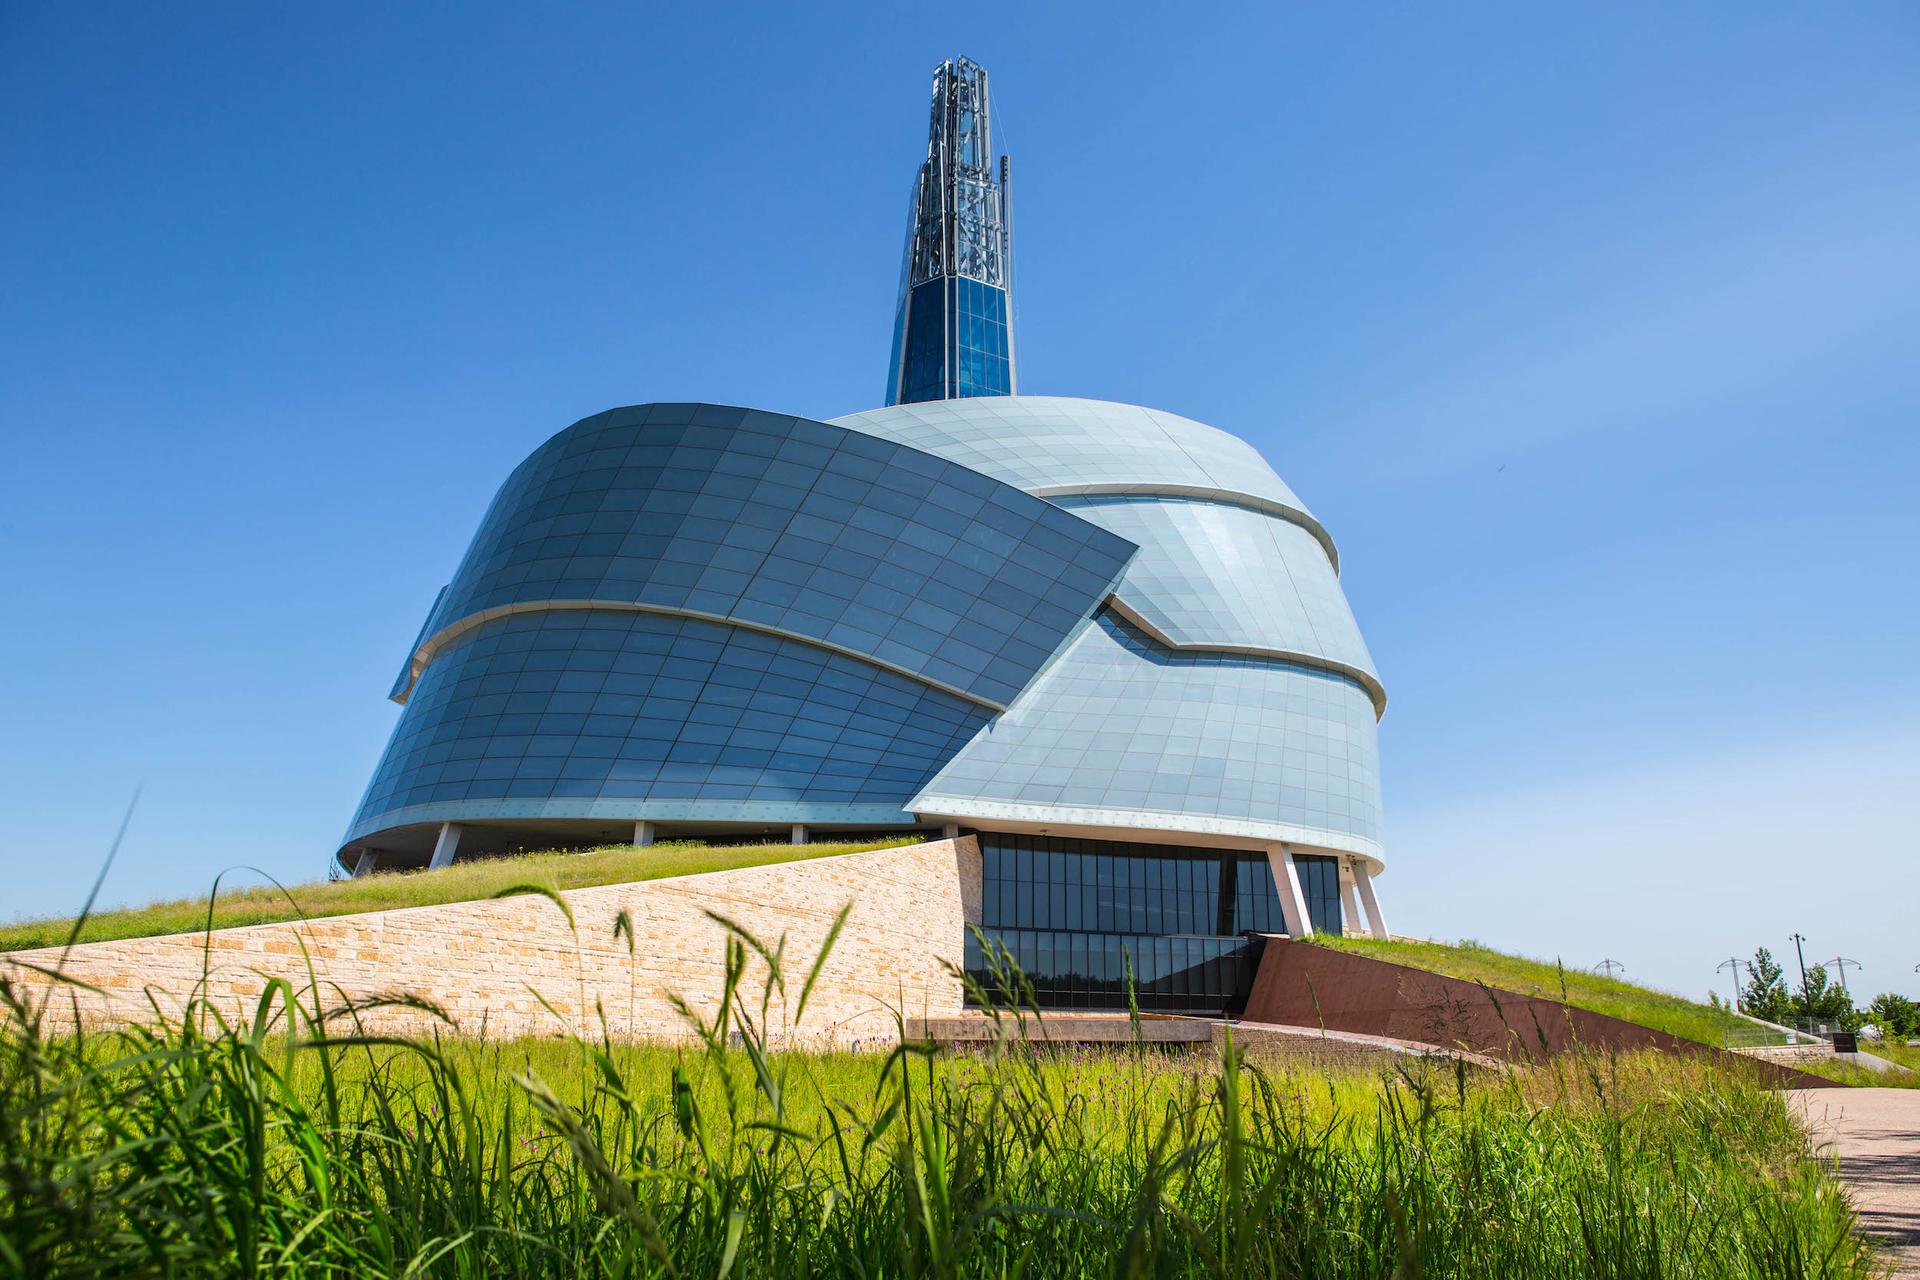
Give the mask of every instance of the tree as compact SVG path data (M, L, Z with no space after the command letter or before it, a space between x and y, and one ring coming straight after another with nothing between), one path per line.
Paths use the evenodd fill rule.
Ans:
M1773 958L1767 948L1759 947L1752 960L1745 964L1749 979L1740 995L1740 1009L1749 1015L1769 1021L1779 1022L1793 1015L1789 1007L1789 998L1781 967Z
M1882 993L1874 998L1866 1010L1867 1015L1892 1038L1908 1038L1920 1033L1920 1005L1910 998L1894 993Z
M1852 1004L1851 998L1842 986L1832 983L1824 966L1816 964L1807 969L1804 982L1792 1000L1795 1011L1818 1022L1830 1024L1849 1030L1856 1029L1861 1019Z

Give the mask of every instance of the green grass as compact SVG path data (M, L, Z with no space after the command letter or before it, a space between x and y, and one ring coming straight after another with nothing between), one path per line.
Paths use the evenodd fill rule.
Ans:
M1472 942L1453 944L1405 940L1383 941L1367 938L1332 938L1316 934L1315 943L1527 995L1540 996L1708 1044L1723 1047L1729 1027L1745 1030L1754 1024L1699 1002L1577 968L1561 968L1557 963L1503 953Z
M1909 1046L1900 1040L1872 1042L1862 1040L1860 1044L1863 1049L1875 1055L1911 1069L1920 1075L1920 1046Z
M486 899L515 884L533 882L564 890L787 862L915 843L914 837L875 842L711 846L695 843L665 843L643 848L620 846L586 852L559 851L463 862L444 869L381 873L357 880L319 881L281 888L271 885L221 889L212 903L211 925L219 928ZM209 925L209 899L203 896L97 913L87 918L79 940L84 942L200 931ZM0 952L65 944L72 930L73 918L32 920L0 926Z
M1884 1041L1875 1043L1862 1040L1858 1043L1860 1049L1876 1057L1907 1068L1905 1072L1880 1072L1842 1061L1818 1062L1813 1066L1814 1073L1844 1084L1866 1087L1920 1089L1920 1048L1912 1048L1900 1043L1889 1044Z
M1523 994L1544 997L1717 1047L1728 1045L1727 1030L1748 1038L1755 1024L1708 1005L1585 970L1561 968L1553 962L1506 954L1473 942L1448 944L1426 941L1335 938L1315 934L1314 943ZM1910 1074L1876 1073L1843 1062L1814 1059L1793 1061L1792 1067L1839 1083L1920 1089L1920 1050L1862 1043L1862 1049L1917 1070Z
M108 1035L54 1036L10 987L0 998L0 1276L757 1277L1463 1277L1868 1277L1877 1263L1830 1168L1813 1158L1781 1095L1695 1060L1586 1056L1508 1075L1426 1063L1385 1074L1302 1069L1236 1055L1036 1051L1010 1036L982 1054L946 1054L903 1040L889 1053L858 1055L786 1051L763 1034L772 1001L805 1005L811 974L781 970L779 950L737 933L729 939L721 1012L706 1022L689 1013L690 1047L627 1046L599 1038L499 1043L360 1035L356 1015L321 1024L286 987L270 988L254 1018L230 1025L205 1005L152 1028ZM751 950L774 958L762 992L739 986Z

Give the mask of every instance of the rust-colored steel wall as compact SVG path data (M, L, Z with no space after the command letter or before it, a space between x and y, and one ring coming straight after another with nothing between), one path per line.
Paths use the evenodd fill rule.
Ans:
M1315 1027L1389 1037L1507 1057L1534 1059L1564 1052L1578 1045L1627 1050L1648 1049L1746 1064L1784 1087L1833 1087L1834 1082L1605 1015L1361 955L1312 944L1270 939L1264 948L1243 1017L1249 1021Z

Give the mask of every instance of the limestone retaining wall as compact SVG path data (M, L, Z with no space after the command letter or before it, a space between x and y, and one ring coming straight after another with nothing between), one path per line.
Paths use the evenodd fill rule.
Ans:
M52 1021L68 1025L75 1011L91 1027L150 1020L155 1004L171 1016L202 988L210 1005L231 1015L250 1015L269 977L286 978L311 1008L313 1000L300 944L304 941L327 1009L401 991L434 1002L466 1033L499 1036L560 1033L568 1025L597 1036L601 1014L618 1037L680 1038L691 1031L668 997L675 993L709 1020L719 1003L727 935L706 913L723 915L774 948L784 935L788 1001L775 1000L769 1018L775 1031L807 1041L844 1044L894 1035L893 1009L915 1018L959 1013L963 988L944 966L961 964L965 924L980 919L981 861L976 841L966 838L805 861L565 891L578 933L551 901L532 895L76 946L64 971L101 991L98 995L63 984L49 995L49 980L12 961L50 968L61 962L57 947L0 955L0 973L47 1000ZM797 1029L789 1011L838 911L854 904ZM367 1017L381 1029L425 1026L432 1019L413 1010L391 1009ZM768 967L752 957L742 987L756 1010ZM623 908L636 926L633 954L613 930Z
M1733 1052L1764 1060L1789 1064L1832 1061L1836 1056L1831 1044L1823 1041L1804 1042L1794 1045L1734 1047Z

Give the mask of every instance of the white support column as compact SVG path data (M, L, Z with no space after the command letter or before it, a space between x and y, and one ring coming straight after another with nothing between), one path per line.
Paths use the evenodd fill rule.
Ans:
M1354 872L1357 890L1366 913L1369 929L1373 937L1383 940L1389 940L1391 936L1389 932L1368 872L1356 861Z
M958 839L960 834L960 825L956 822L949 822L942 825L942 838L946 840Z
M791 843L797 845L808 843L808 827L804 824L796 823L791 826Z
M363 878L371 874L377 869L378 853L372 849L366 849L361 852L352 871L352 878Z
M1268 856L1281 902L1283 920L1289 937L1298 939L1308 937L1312 931L1311 919L1301 886L1296 865L1290 852L1283 844L1269 847Z
M460 839L462 829L459 824L448 822L442 824L429 864L429 869L440 869L451 865Z
M653 845L655 838L655 830L652 821L635 821L634 827L633 844L638 847L647 847Z
M1355 887L1355 869L1351 859L1342 859L1339 876L1343 908L1343 931L1360 932L1363 927L1361 910L1357 901Z

